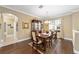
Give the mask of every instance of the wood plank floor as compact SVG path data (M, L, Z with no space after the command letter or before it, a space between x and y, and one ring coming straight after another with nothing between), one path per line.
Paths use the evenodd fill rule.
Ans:
M68 40L63 40L60 39L56 40L54 43L53 41L53 45L52 48L49 48L48 51L44 52L47 54L73 54L74 53L73 50L73 46L72 42Z
M25 41L21 42L13 44L6 46L5 46L1 48L0 49L0 54L39 54L39 52L38 52L28 45L28 43L31 41Z
M0 48L0 54L39 54L39 52L38 52L30 46L27 44L31 41L24 41L22 42L21 42L13 44ZM53 41L53 45L52 48L47 49L47 51L46 52L42 51L43 53L50 54L73 54L73 46L71 41L58 39L58 41L57 39L54 43Z

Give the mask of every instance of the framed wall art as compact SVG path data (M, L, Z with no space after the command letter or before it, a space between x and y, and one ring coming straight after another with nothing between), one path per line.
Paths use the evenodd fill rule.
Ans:
M22 21L22 25L23 29L28 29L29 27L29 23L23 22Z

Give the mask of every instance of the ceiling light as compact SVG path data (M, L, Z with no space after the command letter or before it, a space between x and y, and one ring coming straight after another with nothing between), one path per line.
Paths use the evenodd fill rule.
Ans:
M47 24L50 22L47 20L45 21L43 22Z
M43 8L43 5L40 5L39 8Z

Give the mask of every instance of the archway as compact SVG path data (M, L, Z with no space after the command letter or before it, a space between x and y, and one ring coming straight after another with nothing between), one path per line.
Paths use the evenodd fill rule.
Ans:
M17 27L18 17L12 14L8 13L2 13L3 24L4 28L3 27L4 32L2 33L4 33L3 37L4 45L8 45L14 43L17 39Z

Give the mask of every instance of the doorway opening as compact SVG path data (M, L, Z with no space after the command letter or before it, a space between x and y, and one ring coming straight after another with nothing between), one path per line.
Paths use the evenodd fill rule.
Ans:
M18 17L12 14L8 13L2 13L1 16L0 20L2 21L0 22L1 24L2 33L1 31L2 35L2 38L0 39L1 43L3 46L8 45L14 43L17 39L17 27Z

